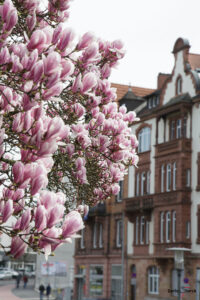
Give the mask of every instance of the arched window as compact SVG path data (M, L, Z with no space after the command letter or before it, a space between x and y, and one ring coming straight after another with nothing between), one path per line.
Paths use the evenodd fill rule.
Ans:
M159 294L159 271L157 266L152 266L148 268L148 293L151 294Z
M176 85L176 95L178 95L182 93L182 79L180 76L177 78Z
M150 136L151 138L150 132L150 128L148 127L143 127L145 128L141 129L138 135L139 144L138 148L138 152L142 152L149 151L150 149L151 142L150 141Z

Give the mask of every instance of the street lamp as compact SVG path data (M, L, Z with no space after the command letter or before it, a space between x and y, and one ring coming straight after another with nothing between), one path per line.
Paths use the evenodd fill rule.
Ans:
M184 269L184 252L189 251L191 251L191 249L185 248L179 248L173 247L175 248L168 248L165 250L169 250L174 252L174 264L176 271L177 269L178 281L178 300L181 300L181 273Z

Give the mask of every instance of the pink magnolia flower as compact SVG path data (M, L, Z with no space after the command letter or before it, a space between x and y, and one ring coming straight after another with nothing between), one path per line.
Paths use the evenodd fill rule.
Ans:
M23 231L24 230L26 230L30 223L31 217L31 213L30 209L28 209L22 214L21 219L21 220L20 224L19 229Z
M89 46L92 41L94 40L94 35L90 32L88 32L84 34L81 38L77 46L77 49L80 50L81 50Z
M39 232L40 231L41 231L45 229L47 225L47 213L45 207L43 205L39 205L36 210L35 215L35 226Z
M57 46L60 51L64 51L69 44L70 43L71 43L75 36L74 31L70 28L65 28L62 33L60 39L60 40Z
M16 236L12 238L11 245L10 253L12 254L14 258L17 258L24 254L25 251L27 247L27 244L25 243L24 242L19 236Z
M94 73L90 72L91 73L88 73L83 77L82 82L82 87L81 91L84 93L88 91L89 90L91 90L94 86L95 88L95 86L97 82L96 77Z
M14 181L17 183L21 182L22 180L23 182L24 170L24 164L21 162L20 161L16 162L13 166L12 171L13 171Z
M46 187L48 183L48 181L47 176L43 175L41 175L37 177L32 180L31 185L31 195L33 196L38 193L41 189Z
M82 218L79 212L75 211L71 211L73 212L68 213L65 219L64 223L62 227L62 234L63 238L70 238L74 236L77 232L84 228L84 226Z
M10 217L12 214L14 210L13 209L13 202L10 198L5 204L2 212L2 219L3 223L7 221Z

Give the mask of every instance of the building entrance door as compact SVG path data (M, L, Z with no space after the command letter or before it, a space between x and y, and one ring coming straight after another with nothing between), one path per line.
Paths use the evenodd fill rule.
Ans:
M111 290L111 300L121 300L121 278L119 279L112 279Z
M82 300L83 298L83 293L84 279L82 278L78 278L77 281L77 288L78 286L77 293L77 300Z

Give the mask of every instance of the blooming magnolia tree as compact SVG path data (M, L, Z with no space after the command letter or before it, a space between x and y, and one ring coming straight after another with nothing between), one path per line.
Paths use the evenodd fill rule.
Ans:
M48 255L59 245L71 239L78 231L84 227L81 214L88 210L83 204L94 204L120 192L118 182L122 180L128 166L136 164L138 158L135 152L137 140L128 127L136 118L133 112L126 113L126 107L117 108L115 91L111 86L108 80L111 70L123 56L124 52L120 41L106 42L96 38L90 33L84 34L81 38L77 38L72 30L64 22L68 19L69 0L51 0L47 1L33 0L0 0L0 155L0 194L0 232L9 235L11 239L11 244L9 248L2 246L6 252L16 258L23 254L27 246L36 251L41 251Z

